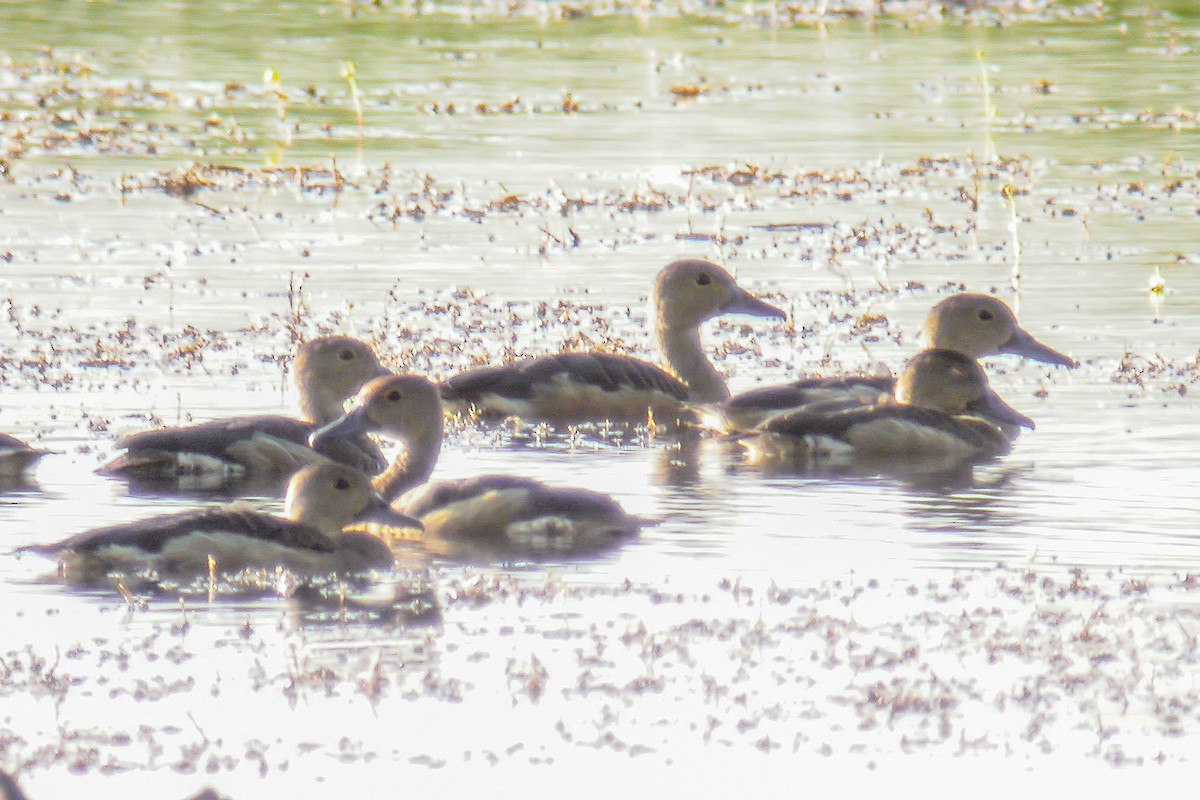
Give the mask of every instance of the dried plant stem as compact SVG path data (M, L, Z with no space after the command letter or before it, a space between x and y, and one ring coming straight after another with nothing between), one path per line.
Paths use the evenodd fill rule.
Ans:
M357 72L356 65L352 60L343 63L342 76L347 82L350 89L352 102L355 112L359 147L361 148L364 137L364 121L360 95L356 78Z
M984 109L985 155L985 163L990 163L996 160L997 156L992 129L992 121L995 115L995 109L992 101L990 84L987 67L984 57L983 51L977 51L977 60L979 64L983 95Z
M1021 276L1021 248L1019 236L1019 216L1016 205L1016 198L1017 190L1010 184L1006 184L1002 187L1001 192L1010 211L1009 227L1013 257L1013 264L1011 278L1012 290L1019 292Z

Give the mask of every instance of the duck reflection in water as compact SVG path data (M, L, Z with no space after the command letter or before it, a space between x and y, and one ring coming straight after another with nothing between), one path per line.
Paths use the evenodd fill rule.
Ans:
M330 585L307 581L288 580L277 584L277 593L287 599L286 616L288 625L295 630L350 625L389 628L409 628L440 625L442 621L442 607L436 591L424 570L398 570L396 574L368 582L351 580Z
M1018 485L1034 476L1034 467L1029 464L1004 464L977 468L968 483L953 485L918 480L909 484L909 489L898 496L898 506L906 518L905 527L917 534L914 538L916 546L926 549L938 560L954 565L965 564L975 567L999 563L1018 563L1027 561L1036 550L1027 537L1029 532L1042 529L1019 499L1027 489Z

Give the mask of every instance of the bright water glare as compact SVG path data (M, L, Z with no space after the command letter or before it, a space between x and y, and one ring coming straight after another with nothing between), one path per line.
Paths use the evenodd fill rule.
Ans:
M437 468L441 478L497 471L601 490L653 523L637 541L597 558L530 565L412 559L361 597L315 605L264 593L68 589L43 559L0 553L6 644L0 651L0 761L36 799L113 791L181 798L207 784L232 797L284 791L314 797L402 779L415 788L515 778L534 765L543 781L667 779L708 790L745 773L909 786L934 760L948 781L1068 766L1079 791L1120 786L1118 766L1186 770L1200 725L1196 643L1200 456L1192 445L1200 343L1196 49L1200 27L1188 4L843 3L822 17L800 5L432 6L421 4L77 4L0 6L0 296L0 430L51 450L29 481L3 485L0 524L5 548L48 542L90 527L231 499L229 493L157 491L94 475L118 436L158 425L296 408L287 365L297 341L332 331L370 340L390 367L441 379L468 367L571 348L602 347L653 359L646 299L655 272L676 257L707 257L793 316L786 324L734 317L706 327L705 341L734 392L814 374L895 369L920 348L920 322L933 302L962 289L1001 296L1036 337L1081 362L1074 371L1001 357L986 362L993 389L1037 423L1008 455L952 482L763 473L726 442L584 434L514 437L481 426L454 433ZM251 501L279 508L270 486Z

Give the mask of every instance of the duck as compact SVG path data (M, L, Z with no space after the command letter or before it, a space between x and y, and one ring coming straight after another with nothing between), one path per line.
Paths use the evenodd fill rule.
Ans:
M0 433L0 480L18 480L24 477L30 468L49 453L49 451L35 448L17 438L7 434Z
M928 349L912 357L897 380L893 398L872 404L826 410L803 407L772 416L752 431L732 436L748 451L752 462L814 467L869 463L918 464L928 466L979 463L1011 452L1010 426L1033 429L1036 423L1004 402L989 386L986 373L976 360L956 350Z
M511 417L559 425L598 422L644 423L649 419L672 425L687 409L687 402L723 402L731 396L725 380L705 355L699 328L714 317L735 314L784 320L787 313L746 292L722 267L702 259L683 259L668 264L656 275L651 297L655 321L654 337L663 359L663 367L629 356L596 352L569 352L542 356L499 366L478 368L452 376L440 385L441 399L452 412L495 419Z
M305 464L332 459L373 475L386 467L387 462L377 445L364 437L335 442L317 452L307 446L307 439L314 429L341 415L342 405L368 380L388 373L367 344L348 336L323 336L301 344L294 363L294 380L298 390L302 420L282 415L245 415L193 425L145 431L122 438L114 444L125 452L98 468L100 475L155 481L174 480L192 476L212 476L214 484L240 480L250 474L287 476Z
M394 513L373 487L370 477L351 467L330 462L306 465L289 480L283 516L269 515L242 502L156 516L133 522L88 530L52 544L28 546L20 550L58 559L60 576L78 582L91 582L114 573L134 574L148 572L177 577L281 568L303 575L362 572L390 567L395 562L391 549L380 539L357 530L343 531L357 521L372 520L396 530L420 530L420 521Z
M17 782L14 776L6 771L0 769L0 800L28 800L28 798Z
M941 300L929 310L921 334L928 349L952 350L977 359L1003 354L1015 355L1051 365L1073 368L1079 365L1074 359L1044 344L1020 326L1011 308L998 297L976 293L960 293ZM772 415L790 409L811 405L816 410L873 405L887 399L896 391L896 380L892 375L865 376L806 377L785 385L765 387L741 393L722 403L705 405L700 411L708 427L723 432L753 428Z
M438 386L420 375L400 375L375 379L363 386L342 417L313 433L314 447L339 437L373 433L402 441L404 448L387 470L375 478L374 485L397 513L419 519L424 529L419 541L430 554L459 559L526 559L587 555L608 549L636 536L646 521L629 514L610 496L586 489L554 487L526 477L500 474L429 483L443 442L443 413Z

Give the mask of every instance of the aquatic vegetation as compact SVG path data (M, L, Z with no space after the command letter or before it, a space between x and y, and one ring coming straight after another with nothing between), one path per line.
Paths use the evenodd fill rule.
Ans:
M201 780L237 797L289 782L321 792L355 781L471 781L472 767L545 765L539 781L600 771L643 789L656 769L678 782L720 770L734 795L752 774L852 781L958 769L972 778L1066 770L1076 792L1128 778L1144 793L1163 765L1187 770L1200 706L1195 689L1195 462L1185 436L1200 375L1196 222L1194 18L1167 4L1018 0L800 0L796 2L352 2L246 6L234 32L225 6L174 13L107 4L40 6L0 9L7 40L0 62L0 428L50 452L28 484L0 485L3 545L176 509L183 500L93 478L115 438L138 429L292 407L289 355L298 343L331 332L369 340L391 369L444 378L464 369L573 348L654 358L645 334L648 275L680 255L718 261L792 318L782 326L713 325L712 360L737 391L813 375L892 371L921 346L920 319L932 302L962 291L1010 294L1019 277L1021 318L1083 361L1071 375L1003 358L986 365L991 383L1039 423L1008 458L960 483L758 475L716 441L673 437L660 419L575 426L487 425L469 413L448 421L444 467L452 477L507 470L611 493L632 513L660 521L626 549L585 562L498 563L468 568L417 555L380 583L306 583L272 570L151 585L136 575L101 593L39 584L31 561L0 554L6 638L0 657L0 762L33 796L79 796L110 776L138 796L184 796Z
M357 80L357 68L353 60L342 63L341 76L348 84L351 95L351 102L354 110L358 134L358 140L361 146L364 134L363 130L364 126L363 110Z

